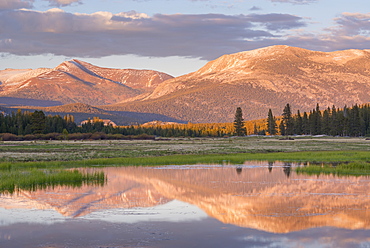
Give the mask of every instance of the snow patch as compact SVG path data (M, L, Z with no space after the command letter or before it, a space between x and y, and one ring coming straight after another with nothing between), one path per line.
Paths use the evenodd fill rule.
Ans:
M21 83L25 81L38 76L46 72L48 72L52 69L41 68L40 69L30 70L24 71L20 70L19 73L11 73L9 77L4 81L4 84L9 86L12 85L16 85Z
M30 83L28 81L27 83L18 88L19 89L29 86Z

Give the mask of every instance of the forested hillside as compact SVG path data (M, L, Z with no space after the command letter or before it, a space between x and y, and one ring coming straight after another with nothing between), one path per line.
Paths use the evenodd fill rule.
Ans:
M170 137L224 137L250 135L313 135L348 136L356 137L363 136L370 136L370 104L358 105L338 109L334 106L321 111L318 104L315 108L308 112L302 112L298 110L296 115L292 113L290 104L287 104L282 111L282 115L276 118L273 114L271 110L268 111L267 118L253 121L243 121L241 114L241 108L237 108L236 116L239 128L236 127L235 123L190 123L186 124L172 123L153 122L141 125L119 126L105 125L103 120L97 117L88 120L80 126L75 123L73 115L67 115L63 117L59 115L50 115L46 116L42 111L31 112L27 111L23 112L19 110L9 115L0 112L0 136L2 140L22 140L45 139L125 139L139 136L139 138Z

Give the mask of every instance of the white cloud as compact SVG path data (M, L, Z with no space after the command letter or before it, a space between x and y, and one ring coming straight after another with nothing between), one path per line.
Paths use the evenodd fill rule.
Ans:
M34 0L1 0L0 3L0 10L9 9L15 9L28 8L32 8Z
M297 4L308 4L317 2L320 0L272 0L270 1L275 2L288 3Z
M44 0L49 2L51 6L56 6L60 7L63 6L67 6L75 3L80 4L83 2L80 0Z
M21 55L51 53L56 55L88 57L99 57L103 56L132 54L143 56L163 57L168 56L182 56L212 59L225 53L230 53L248 49L252 44L262 46L262 40L277 39L280 33L290 29L305 26L303 19L296 16L283 14L241 15L234 16L219 14L185 15L184 14L168 15L157 14L151 17L145 14L132 11L115 14L108 12L98 12L91 14L74 14L65 12L59 9L52 9L44 12L20 10L4 12L0 12L0 40L12 39L12 43L6 46L0 43L0 51L12 54Z
M132 55L157 57L180 56L198 58L210 60L227 53L232 53L272 45L282 44L301 47L314 50L328 51L352 48L369 48L370 36L370 14L352 13L344 13L333 21L337 24L320 34L304 33L305 19L297 16L286 14L260 14L238 15L208 14L188 15L182 14L168 15L158 14L151 16L133 11L115 14L108 12L98 12L90 14L76 13L72 14L56 8L47 11L19 10L0 11L0 52L17 55L44 54L48 53L70 57L100 57L114 55Z
M23 9L21 8L29 9L33 8L33 4L36 0L0 0L0 10L4 10ZM74 4L82 4L82 0L43 0L49 2L50 6L54 6L59 7L66 6Z
M370 36L370 13L366 14L358 13L341 13L343 14L339 17L335 19L335 20L338 25L338 26L332 29L337 35L344 36L361 35L366 36Z

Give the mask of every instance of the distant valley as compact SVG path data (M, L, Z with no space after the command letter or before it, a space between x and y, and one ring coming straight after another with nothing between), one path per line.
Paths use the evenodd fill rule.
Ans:
M185 122L232 122L236 107L241 107L246 120L265 118L270 107L275 115L280 115L285 103L290 103L294 109L309 111L319 103L322 109L334 105L339 107L370 102L370 50L349 50L326 53L285 46L272 46L255 50L225 55L209 63L195 72L175 78L167 74L149 70L115 69L101 68L82 61L74 60L65 62L53 69L17 70L9 69L0 71L0 106L5 109L17 108L28 109L40 109L48 113L70 113L80 116L80 119L96 116L113 119L117 124L140 123L155 120Z

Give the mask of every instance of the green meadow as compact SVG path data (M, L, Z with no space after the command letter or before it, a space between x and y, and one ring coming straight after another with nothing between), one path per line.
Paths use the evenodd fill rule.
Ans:
M302 137L291 140L281 140L277 137L254 137L222 138L185 138L152 140L116 141L44 141L0 142L0 172L1 186L0 191L13 191L17 188L36 188L45 185L52 185L51 181L56 182L60 185L67 185L72 182L76 182L76 185L89 182L102 182L103 175L77 175L77 171L63 169L86 167L117 166L144 166L194 164L242 164L248 160L273 161L326 163L335 162L335 166L314 166L300 167L296 169L298 173L305 173L316 174L325 173L354 175L367 174L370 160L370 141L363 138ZM12 181L15 186L13 188L5 185L12 185ZM29 180L28 184L20 180Z

